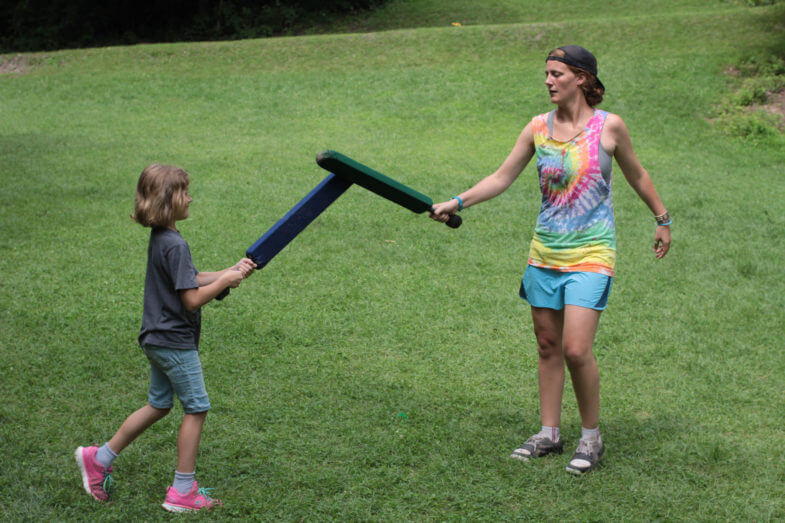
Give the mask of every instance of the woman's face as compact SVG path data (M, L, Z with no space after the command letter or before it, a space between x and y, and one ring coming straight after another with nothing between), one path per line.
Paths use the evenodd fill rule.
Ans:
M175 221L183 220L189 217L189 206L192 200L188 192L188 187L184 191L180 191L174 198L173 206Z
M574 74L567 65L561 62L554 60L550 60L546 62L546 75L545 84L548 90L552 103L558 103L567 100L581 92L580 86L584 81L583 76Z

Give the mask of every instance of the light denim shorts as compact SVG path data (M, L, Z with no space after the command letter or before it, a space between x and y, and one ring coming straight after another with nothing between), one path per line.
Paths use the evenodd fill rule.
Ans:
M173 405L173 398L176 393L182 405L184 412L190 414L204 412L211 408L205 385L201 363L196 349L175 349L160 347L152 345L143 345L143 349L150 363L150 382L148 396L149 404L153 407L161 409L170 409Z
M565 272L528 265L524 274L520 290L520 297L528 301L533 307L561 310L566 305L572 305L599 310L604 310L607 305L613 278L604 274L589 272Z

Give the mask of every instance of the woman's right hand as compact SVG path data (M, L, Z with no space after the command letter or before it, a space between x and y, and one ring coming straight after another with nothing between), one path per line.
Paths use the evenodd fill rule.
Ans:
M251 259L247 258L242 258L239 262L229 269L241 272L244 278L246 278L252 275L257 266Z
M223 277L224 281L228 287L234 288L238 287L244 278L243 274L240 270L232 269L224 272Z
M447 222L451 216L458 212L459 202L457 199L451 199L447 201L433 205L433 209L429 215L432 219L441 222Z

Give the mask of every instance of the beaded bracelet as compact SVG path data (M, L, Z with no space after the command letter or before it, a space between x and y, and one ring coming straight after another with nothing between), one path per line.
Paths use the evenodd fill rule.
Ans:
M657 216L655 216L655 220L657 223L657 225L668 225L671 223L671 219L668 211L667 211L661 215Z

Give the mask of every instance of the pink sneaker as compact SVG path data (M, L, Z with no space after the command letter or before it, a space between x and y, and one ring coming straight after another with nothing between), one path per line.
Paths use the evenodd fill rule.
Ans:
M199 488L195 480L189 493L182 494L172 486L168 487L165 501L162 506L168 511L173 512L179 512L198 511L202 509L210 509L214 507L223 505L221 501L211 498L208 494L213 489L205 488Z
M79 446L75 452L75 458L80 469L85 491L94 498L100 501L107 501L114 482L110 474L113 470L113 466L106 470L95 458L98 448L97 446L83 447Z

